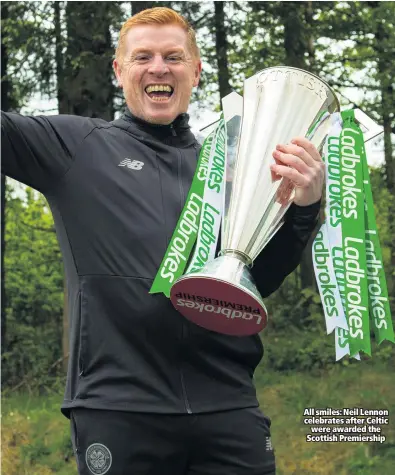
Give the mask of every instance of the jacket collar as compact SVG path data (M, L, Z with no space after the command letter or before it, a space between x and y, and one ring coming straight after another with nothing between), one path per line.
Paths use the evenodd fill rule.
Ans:
M122 119L131 125L128 129L131 133L137 134L144 139L155 139L170 145L183 147L193 145L196 141L196 140L190 129L189 122L189 115L185 113L180 114L172 123L167 125L153 124L148 122L133 115L127 107L122 117Z

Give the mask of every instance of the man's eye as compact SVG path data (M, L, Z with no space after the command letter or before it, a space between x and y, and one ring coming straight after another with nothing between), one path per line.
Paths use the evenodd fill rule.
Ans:
M169 56L167 59L167 60L172 62L176 62L181 60L181 57L179 56Z
M147 55L137 55L135 58L135 60L140 61L145 61L149 59L149 56Z

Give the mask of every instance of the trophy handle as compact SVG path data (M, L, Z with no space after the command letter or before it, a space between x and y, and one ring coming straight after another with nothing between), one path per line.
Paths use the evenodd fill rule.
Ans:
M241 95L235 92L233 92L222 98L223 109L224 113L224 119L226 123L229 120L235 115L242 115L243 103L243 99ZM199 132L204 132L204 135L207 135L216 128L221 118L219 118L211 123L206 125L199 130Z
M242 115L243 107L243 98L239 93L233 92L222 98L222 102L224 117L225 122L227 122L237 115Z
M354 113L356 121L362 126L363 135L364 137L364 141L367 142L372 139L384 132L383 127L378 124L364 112L360 109L354 109Z

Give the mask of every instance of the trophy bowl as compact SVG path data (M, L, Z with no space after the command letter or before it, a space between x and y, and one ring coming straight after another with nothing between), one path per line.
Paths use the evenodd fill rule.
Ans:
M256 258L282 225L285 214L293 200L294 192L289 180L274 178L269 165L275 162L272 154L278 144L288 144L295 136L306 136L320 151L329 131L331 114L340 110L339 101L330 86L314 74L295 68L281 66L266 69L245 80L240 130L238 134L237 151L231 178L226 183L220 255L206 264L203 268L189 272L179 278L171 288L170 297L175 308L190 321L209 330L229 335L244 336L259 333L267 325L267 311L249 270ZM222 101L226 121L226 101ZM279 199L280 194L284 197L285 191L286 201Z

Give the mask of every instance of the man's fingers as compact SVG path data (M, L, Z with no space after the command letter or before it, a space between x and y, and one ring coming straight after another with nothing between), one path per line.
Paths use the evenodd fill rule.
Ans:
M272 182L275 182L281 179L283 178L281 177L283 176L279 175L272 170L271 171L271 176Z
M282 176L284 181L291 181L295 188L295 203L299 204L303 206L317 201L322 195L322 189L325 178L325 165L317 149L310 141L303 137L297 137L286 145L277 145L276 150L272 153L276 163L270 165L272 177ZM293 194L293 190L285 188L282 183L279 189L276 197L278 202L285 206Z
M309 186L312 181L312 177L301 174L298 170L282 165L275 164L271 165L271 171L283 177L289 178L293 182L295 186L304 188Z
M281 151L279 152L290 154L300 158L302 160L310 167L314 167L317 165L317 161L312 157L308 151L301 146L294 144L289 144L285 145L277 145L276 150Z
M287 147L278 146L278 149L273 152L273 156L276 160L277 165L280 162L293 168L294 168L303 174L307 174L310 172L310 168L317 166L316 162L304 151L304 153L300 152L299 150L295 151L293 147L297 146ZM291 153L285 153L280 150L291 150ZM292 153L293 150L296 153ZM296 155L298 152L300 155ZM302 154L303 158L301 156Z
M291 140L291 143L298 146L302 147L314 160L318 161L322 161L321 155L320 154L317 149L312 143L311 141L304 137L295 137L295 138Z
M276 201L282 205L282 206L286 206L288 203L293 191L295 187L293 183L287 178L283 178L283 180L276 192Z

